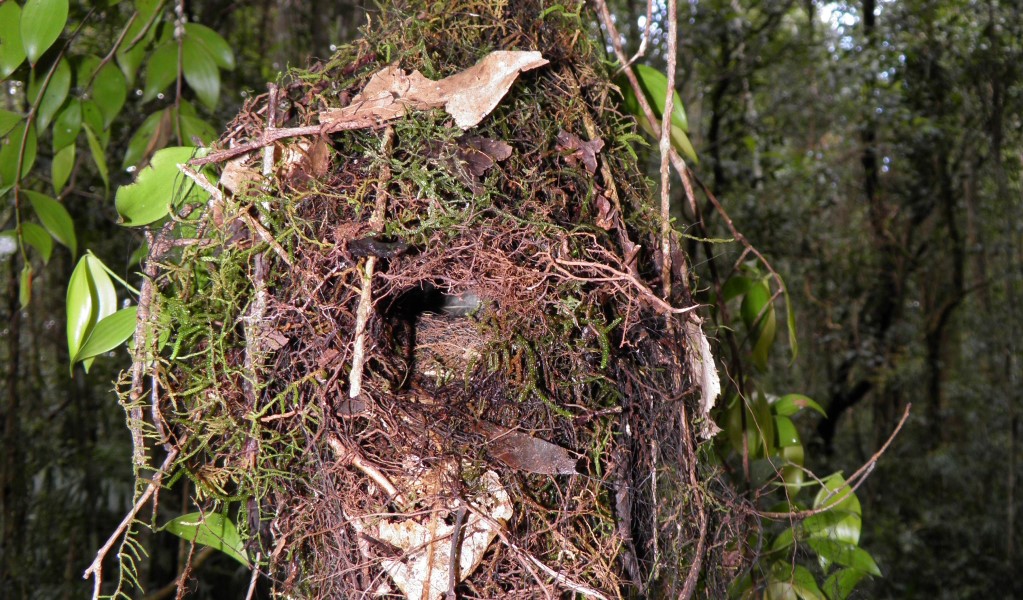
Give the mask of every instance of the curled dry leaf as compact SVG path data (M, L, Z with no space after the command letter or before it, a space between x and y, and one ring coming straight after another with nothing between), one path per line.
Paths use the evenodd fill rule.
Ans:
M392 64L373 75L362 92L354 98L349 106L339 109L332 109L320 113L321 123L329 127L344 122L384 122L401 117L409 110L426 110L443 107L461 129L467 129L476 125L494 109L520 73L549 63L538 51L494 51L470 68L438 81L428 79L418 71L408 74L396 64Z
M591 141L584 141L575 134L562 130L557 134L557 150L565 153L564 158L569 165L574 166L581 161L585 168L591 175L596 172L597 164L597 156L604 146L604 141L598 138Z
M510 467L532 473L551 475L566 474L577 474L577 459L565 448L538 438L491 423L480 421L478 426L488 439L487 448L488 453Z

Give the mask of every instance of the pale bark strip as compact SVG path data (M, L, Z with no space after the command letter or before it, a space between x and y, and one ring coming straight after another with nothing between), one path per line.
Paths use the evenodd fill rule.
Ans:
M376 264L376 256L369 256L366 260L362 277L360 299L356 314L355 338L353 350L352 368L349 380L349 397L354 398L361 394L363 374L366 357L366 329L372 308L372 281ZM377 189L375 206L370 221L371 230L377 233L382 231L386 214L388 197L387 188L391 173L388 162L394 135L393 128L389 127L385 131L380 153L384 160Z

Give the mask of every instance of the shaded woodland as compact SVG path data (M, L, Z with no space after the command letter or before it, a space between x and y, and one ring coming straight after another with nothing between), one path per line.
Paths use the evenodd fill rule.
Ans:
M799 350L779 348L764 361L750 360L740 332L721 313L708 311L706 324L723 381L741 395L803 393L824 407L826 418L807 410L795 419L806 448L805 466L822 478L839 471L849 475L874 458L910 404L912 415L856 493L862 504L862 540L884 576L862 581L851 597L876 598L1018 597L1023 591L1017 573L1023 541L1019 491L1023 367L1018 339L1023 269L1023 9L1009 1L818 2L694 0L679 4L678 90L688 115L689 137L700 161L692 164L697 202L689 203L680 181L672 185L672 208L688 254L698 302L711 306L733 273L764 274L732 230L733 225L785 281ZM90 593L81 573L133 503L132 439L112 384L131 361L123 347L72 371L65 332L66 289L77 258L61 247L32 276L31 304L24 310L23 255L0 245L4 281L0 356L5 388L0 409L0 589L10 598L78 598ZM181 5L188 21L205 25L230 42L236 66L223 70L212 104L179 87L207 124L200 139L217 139L245 100L262 93L282 69L329 58L377 9L348 2L262 2L244 6L215 0ZM147 80L140 74L121 113L103 133L109 169L102 174L82 141L62 202L74 221L79 252L89 248L125 280L136 281L142 233L118 226L112 191L135 177L124 158L148 116L165 107L180 108L173 91L142 99ZM142 528L136 558L139 580L150 598L173 597L181 566L191 554L191 598L244 597L251 574L227 557ZM609 4L629 57L639 49L645 28L651 38L640 63L665 69L665 3L654 3L650 21L643 3L614 2ZM104 56L139 4L126 2L98 10L72 3L67 33L85 22L72 47L83 55ZM754 501L760 493L740 458L707 461L727 477L740 497ZM25 68L8 75L2 109L23 115L28 109ZM190 512L189 490L185 485L161 496L161 509ZM634 146L653 183L658 181L656 147ZM595 40L606 33L592 7L580 13ZM15 205L6 191L0 230L15 227ZM48 183L55 158L40 149L39 180ZM163 145L190 144L180 130L168 133ZM782 531L789 523L763 520L764 531ZM727 421L727 392L719 403L718 424Z

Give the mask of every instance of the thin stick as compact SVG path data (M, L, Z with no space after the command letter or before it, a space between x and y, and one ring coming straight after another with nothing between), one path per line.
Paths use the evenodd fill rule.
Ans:
M841 488L834 490L823 499L825 505L818 508L795 512L766 512L756 511L757 516L770 519L802 519L831 510L856 491L874 469L879 459L887 450L904 425L910 415L912 404L907 404L903 415L894 430L879 450L855 472L846 480L846 484Z
M134 505L105 543L98 551L93 561L83 574L83 579L88 579L91 575L94 579L94 586L93 599L97 600L100 594L102 579L102 563L109 551L134 520L138 513L159 488L166 471L174 461L178 454L177 448L173 448L168 454L160 468L155 474L146 488L136 501Z
M668 38L666 95L661 121L661 133L659 142L661 190L661 217L662 291L666 300L670 301L672 288L671 275L671 237L672 227L670 217L670 170L669 163L671 151L671 129L674 104L677 43L677 11L676 0L668 0Z
M355 339L353 350L352 367L349 379L349 397L354 398L361 394L366 347L366 329L372 307L372 283L377 257L369 256L366 260L362 277L360 299L356 314ZM370 221L371 230L378 233L382 231L386 214L388 197L387 186L391 172L388 164L390 149L394 136L394 128L388 127L385 132L381 148L381 153L384 159L377 188L376 201Z

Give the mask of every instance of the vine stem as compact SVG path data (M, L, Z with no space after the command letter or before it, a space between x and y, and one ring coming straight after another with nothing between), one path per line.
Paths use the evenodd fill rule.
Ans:
M778 512L758 511L754 513L763 518L779 520L799 520L832 510L856 491L874 469L880 458L884 455L899 433L910 415L912 404L910 403L905 406L904 412L897 425L884 444L860 467L847 479L845 485L840 488L833 490L822 500L823 506L817 508L792 512Z

